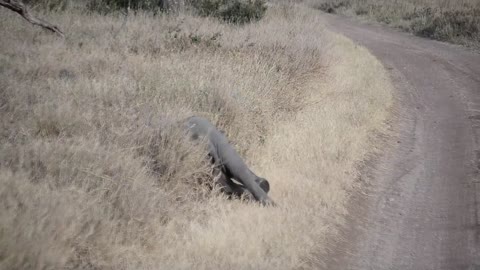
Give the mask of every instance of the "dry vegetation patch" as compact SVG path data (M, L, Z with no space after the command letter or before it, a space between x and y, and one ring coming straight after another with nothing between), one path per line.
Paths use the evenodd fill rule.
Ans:
M375 20L413 33L420 36L476 47L480 47L480 1L476 0L407 0L403 1L389 0L309 0L312 6L330 13L341 13L349 15L355 15Z
M264 19L256 23L242 26L223 24L215 20L187 15L158 15L142 12L130 16L87 14L74 10L41 15L62 26L67 34L65 39L55 37L33 28L16 15L0 8L0 126L0 269L277 269L304 268L321 262L321 258L308 255L323 251L325 238L334 233L357 175L356 164L372 153L372 133L381 130L391 101L391 87L382 66L365 50L340 37L327 32L314 11L299 6L276 6L269 9ZM221 193L208 191L204 184L211 182L211 171L203 151L186 140L178 123L191 114L206 116L223 130L259 175L268 177L272 187L272 196L280 207L266 208L256 204L227 200Z

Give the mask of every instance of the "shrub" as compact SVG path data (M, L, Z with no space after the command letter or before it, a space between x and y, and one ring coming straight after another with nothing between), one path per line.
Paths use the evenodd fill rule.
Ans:
M461 37L472 39L480 32L479 25L480 25L480 21L475 17L462 11L446 11L436 15L430 14L429 16L425 16L421 19L414 20L412 23L412 31L416 34L420 36L446 41Z
M369 14L368 13L368 8L364 6L357 6L355 9L355 14L360 16L365 15Z
M37 7L49 10L65 10L68 6L72 6L73 2L77 6L83 7L88 10L103 13L108 13L129 8L133 10L146 10L155 12L175 10L185 6L181 3L186 3L186 5L192 7L197 14L205 17L209 16L218 18L224 21L239 24L243 24L252 21L259 21L264 15L267 8L264 0L80 0L76 1L70 0L23 0L28 4Z
M120 9L124 9L129 8L135 10L150 10L154 11L159 10L166 10L170 6L172 1L166 0L91 0L87 2L87 7L91 10L99 11L102 12L106 12Z
M329 13L336 13L336 10L342 8L347 8L351 6L351 4L349 1L345 1L341 0L339 1L326 2L322 2L318 4L314 4L313 8L315 8L323 11Z
M240 24L246 23L252 21L258 21L263 17L266 11L265 0L199 0L197 1L192 1L191 4L201 16L209 16L216 17L228 22Z
M220 17L224 20L229 22L238 23L246 23L252 21L257 21L261 19L265 13L266 9L265 3L262 1L251 1L245 2L236 0L234 1L227 1L230 2L220 8L219 13Z
M89 10L105 13L128 8L135 10L149 10L154 11L163 10L167 10L179 5L179 1L175 0L24 0L24 3L36 7L49 10L64 10L68 7L85 7Z
M220 0L201 0L195 1L197 0L191 0L190 4L194 7L199 15L206 16L216 15L217 14L220 7L224 1Z
M366 17L413 33L418 36L472 46L476 47L480 47L480 1L476 0L450 1L430 0L431 1L408 0L399 1L387 0L310 0L312 7L328 13L339 13L347 15L354 15Z
M64 10L72 4L72 0L23 0L24 3L31 6L38 7L42 8L43 9L54 11L60 10Z

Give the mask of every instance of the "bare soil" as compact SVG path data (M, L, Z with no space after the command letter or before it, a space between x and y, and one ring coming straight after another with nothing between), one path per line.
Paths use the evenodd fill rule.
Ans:
M389 138L385 152L377 157L367 181L365 194L356 194L352 200L348 225L343 230L343 239L333 243L332 256L328 269L480 269L480 183L479 179L480 157L480 54L461 47L420 38L380 26L361 23L344 17L325 15L332 29L347 36L359 44L368 48L384 65L390 72L396 88L397 106L393 113L392 127L394 135Z

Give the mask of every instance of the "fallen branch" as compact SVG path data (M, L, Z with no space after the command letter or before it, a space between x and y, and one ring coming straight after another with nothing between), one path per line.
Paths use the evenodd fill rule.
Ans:
M61 36L62 37L64 37L64 33L56 26L49 23L43 20L37 18L30 14L25 4L20 1L16 0L0 0L0 5L17 13L20 15L29 22L34 25L36 25L55 33Z

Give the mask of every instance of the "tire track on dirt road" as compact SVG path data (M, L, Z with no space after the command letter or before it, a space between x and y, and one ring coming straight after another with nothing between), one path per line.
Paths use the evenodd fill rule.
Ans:
M371 171L371 178L366 197L354 199L362 201L353 210L343 234L344 241L334 244L334 255L327 269L480 269L480 80L480 55L461 47L421 38L378 25L370 25L339 16L325 15L331 29L345 35L371 51L391 72L391 76L396 88L397 107L394 111L393 130L397 135L390 139L385 151L377 159Z

